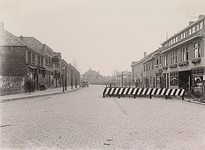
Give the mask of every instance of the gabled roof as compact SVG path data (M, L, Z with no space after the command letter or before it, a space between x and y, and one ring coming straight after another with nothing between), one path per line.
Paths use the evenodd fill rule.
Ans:
M94 76L101 75L99 73L94 70L91 70L91 68L81 76Z
M44 44L43 45L40 41L33 37L26 37L20 36L19 38L18 36L19 40L23 40L21 41L25 42L26 45L31 48L39 52L40 53L42 53L43 52Z
M25 43L20 40L14 35L6 30L2 28L0 30L0 46L27 46L24 44Z

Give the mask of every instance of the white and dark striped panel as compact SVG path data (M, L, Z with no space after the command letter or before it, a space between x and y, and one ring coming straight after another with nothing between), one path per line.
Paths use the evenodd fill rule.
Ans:
M139 88L134 88L133 92L131 93L134 95L136 95L137 91Z
M124 88L120 88L118 94L118 95L122 95L124 90Z
M146 93L146 95L150 95L153 89L151 88L149 88Z
M114 93L114 95L118 95L119 87L116 87Z
M103 96L106 92L107 90L107 86L103 91Z
M181 89L180 94L179 92L179 96L183 96L185 92L185 89Z
M127 94L128 95L132 95L133 88L129 88L129 90Z
M143 88L139 88L137 92L137 95L141 95L141 94L143 90Z
M107 88L105 92L105 95L109 95L108 94L110 90L110 88Z
M141 95L146 95L147 89L148 88L144 88L141 93Z
M157 90L156 88L153 88L151 94L152 95L156 95L154 94L158 91Z
M164 89L161 89L160 93L161 97L163 95L165 95L167 89L166 88L162 88Z
M166 97L168 94L169 96L172 90L173 89L171 89L167 89L166 94L165 92Z
M115 88L113 87L109 90L108 95L113 95Z
M176 89L175 95L177 95L177 97L180 93L181 89Z
M177 89L171 89L170 95L172 96L176 94L175 93Z
M129 88L125 88L123 92L123 95L127 95L127 94L129 90Z

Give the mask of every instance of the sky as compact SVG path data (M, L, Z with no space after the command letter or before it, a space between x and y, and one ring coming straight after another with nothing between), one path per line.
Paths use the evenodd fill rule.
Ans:
M197 20L199 15L201 14L205 15L205 0L120 0L37 0L0 0L0 21L4 22L4 28L8 31L17 36L34 37L51 48L56 52L61 52L63 59L72 64L83 74L90 69L97 71L103 76L114 75L116 71L131 71L131 62L141 60L144 56L144 52L150 53L158 49L166 38L171 36L188 26L189 22Z

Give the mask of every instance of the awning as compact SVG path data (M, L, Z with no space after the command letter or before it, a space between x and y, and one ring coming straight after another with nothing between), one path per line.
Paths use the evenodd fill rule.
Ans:
M33 69L37 69L37 67L35 66L28 65L29 68Z

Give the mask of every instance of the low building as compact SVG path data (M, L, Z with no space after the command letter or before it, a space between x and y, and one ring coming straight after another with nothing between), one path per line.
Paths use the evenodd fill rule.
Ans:
M81 76L83 76L83 80L85 80L89 81L89 83L93 84L97 84L101 85L105 84L105 79L101 74L100 76L99 70L97 73L94 69L93 71L90 67L90 69Z

